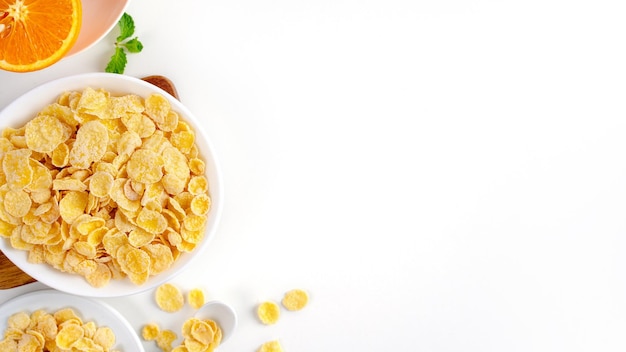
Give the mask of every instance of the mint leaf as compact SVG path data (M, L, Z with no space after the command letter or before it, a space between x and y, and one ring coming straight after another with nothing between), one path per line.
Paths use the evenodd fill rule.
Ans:
M120 35L115 40L119 43L133 35L135 30L135 26L134 21L132 17L125 12L120 19L118 23L120 30Z
M118 22L118 25L120 29L120 35L116 38L115 47L115 52L111 58L105 69L105 72L112 73L123 74L127 63L127 53L140 53L143 49L143 44L136 37L129 39L134 33L135 29L134 19L129 14L124 13Z
M122 74L124 71L127 62L127 58L124 49L120 47L116 47L115 53L114 53L105 69L105 72L112 73Z
M131 53L137 53L141 52L143 48L143 44L139 41L137 37L136 37L132 39L123 44L124 47Z

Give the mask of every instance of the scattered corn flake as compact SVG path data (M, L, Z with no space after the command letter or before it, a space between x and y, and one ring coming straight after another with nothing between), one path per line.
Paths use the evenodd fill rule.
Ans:
M274 324L279 320L280 316L280 309L278 305L274 302L270 301L266 301L258 305L257 311L257 315L260 320L263 324L269 325Z
M269 341L261 345L257 351L258 352L282 352L283 350L278 340L273 340L275 341Z
M155 295L155 299L157 304L159 308L166 312L175 312L181 309L184 305L184 298L179 288L170 283L166 283L159 286L156 291Z
M296 311L300 310L306 306L308 302L309 297L307 292L301 289L293 289L285 293L281 303L288 310L292 311Z
M174 332L170 330L163 330L161 331L160 331L156 338L156 340L158 347L167 352L172 350L172 345L174 342L178 337L175 332Z
M187 299L189 303L194 309L198 309L204 305L205 301L204 291L203 290L198 288L194 288L188 292L188 297Z
M159 326L157 324L153 323L149 323L149 324L144 325L142 329L142 338L147 341L155 340L159 334L160 330Z

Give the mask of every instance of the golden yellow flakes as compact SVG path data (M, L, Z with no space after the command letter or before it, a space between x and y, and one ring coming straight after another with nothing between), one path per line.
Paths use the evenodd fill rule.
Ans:
M309 298L307 292L301 289L293 289L285 293L281 303L288 310L293 311L297 311L303 309L307 305Z
M12 189L22 189L29 185L32 181L33 175L33 170L30 164L30 157L33 151L26 149L17 149L6 152L2 161L2 167L8 187Z
M27 193L21 190L15 190L15 189L7 192L4 197L4 206L7 212L11 215L15 217L22 217L26 215L29 211L31 207L32 203L31 199Z
M73 221L81 215L83 215L88 201L88 194L83 192L71 191L66 193L61 199L59 203L59 209L62 220L71 225Z
M55 341L57 346L62 349L68 349L72 348L75 343L84 336L84 331L82 327L78 325L73 324L69 324L64 326L64 328L60 330L56 336Z
M207 191L208 193L208 181L206 177L204 176L193 176L190 180L188 185L188 189L191 194L194 195L206 194Z
M15 313L8 318L7 323L8 327L0 341L0 351L16 351L20 352L43 351L111 351L117 341L113 330L108 327L99 327L92 321L86 323L70 308L64 308L51 313L44 310L37 310L29 314L22 312Z
M159 94L150 94L145 100L145 112L147 116L148 116L157 123L164 123L165 120L170 111L171 106L168 100L163 96Z
M188 301L191 307L195 308L193 309L198 309L204 305L205 301L204 291L203 290L198 288L194 288L188 292Z
M31 321L31 320L29 315L23 312L19 312L9 317L7 326L14 329L22 330L24 330L30 325Z
M167 227L167 221L160 211L150 210L144 207L137 216L136 220L137 226L138 226L149 233L154 234L159 234L164 232Z
M172 330L162 330L155 324L148 324L143 327L142 332L142 336L144 340L149 341L155 340L157 345L162 351L173 352L212 352L218 347L222 340L222 330L216 322L210 319L199 319L192 316L184 322L181 328L181 332L183 340L181 344L174 347L173 343L178 337Z
M158 287L155 294L155 299L157 304L160 309L166 312L175 312L181 309L184 305L184 298L182 293L179 288L169 283L165 283Z
M261 345L257 351L258 352L282 352L283 350L278 340L272 340L274 341L269 341Z
M162 272L168 269L172 264L175 258L172 249L168 246L163 244L157 243L153 243L145 245L141 248L147 253L151 260L149 269L152 274L157 274Z
M72 132L72 128L66 124L63 123L53 116L43 115L39 115L28 122L25 127L25 141L28 148L33 151L45 153L52 152L59 145L67 140L70 136Z
M257 316L262 323L268 325L275 324L279 320L280 316L280 309L278 305L274 302L271 301L261 302L257 308Z
M69 157L69 161L71 165L82 169L88 168L92 163L101 159L106 151L109 141L107 129L102 123L97 120L93 120L86 123L79 128L76 134L76 138L70 150Z
M182 152L186 154L191 151L195 141L195 137L192 131L182 131L180 132L176 132L172 133L171 138L171 144Z
M199 216L203 216L207 214L211 207L211 198L206 194L199 194L192 199L190 205L190 209L192 213Z
M152 276L169 269L181 253L192 251L203 238L211 202L205 164L198 154L194 131L171 106L164 96L153 94L144 99L136 95L113 96L106 90L87 88L82 91L72 91L61 94L55 102L46 106L22 127L2 129L0 140L0 233L14 248L28 251L28 262L47 264L61 271L81 275L93 287L103 287L113 279L127 279L137 285L142 285ZM67 330L62 336L62 344L79 344L87 349L91 343ZM106 336L104 329L99 336Z
M93 341L95 345L101 346L106 350L110 350L113 346L115 342L115 335L112 329L108 327L98 327L93 336Z
M51 162L53 166L60 168L67 166L69 162L69 148L67 144L61 142L53 151L51 157Z
M131 180L147 184L152 184L160 181L163 175L162 167L164 166L164 161L162 157L155 152L147 149L140 149L131 154L127 166L127 170L128 175Z
M159 334L160 333L160 329L158 325L154 323L150 323L145 325L144 325L142 329L142 338L147 341L155 340Z
M172 350L172 345L174 342L178 337L175 332L174 332L170 330L163 330L158 333L158 334L156 338L157 346L162 349L162 350L167 352Z

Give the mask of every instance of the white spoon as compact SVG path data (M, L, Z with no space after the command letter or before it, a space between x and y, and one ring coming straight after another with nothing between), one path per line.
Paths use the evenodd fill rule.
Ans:
M214 301L210 301L198 309L198 310L194 316L199 319L210 319L215 321L220 327L222 331L222 343L226 341L233 333L237 324L237 317L233 308L222 302L216 300Z

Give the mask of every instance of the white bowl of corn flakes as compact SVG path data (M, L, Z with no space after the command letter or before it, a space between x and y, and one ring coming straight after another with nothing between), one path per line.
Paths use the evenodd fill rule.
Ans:
M95 297L123 296L148 290L171 279L205 250L216 230L222 207L222 187L219 169L213 149L198 119L176 99L156 86L130 76L102 73L91 73L67 77L44 84L23 95L0 112L0 237L0 249L16 265L35 279L53 288L72 294Z
M11 299L0 306L0 332L3 337L0 341L0 351L55 351L59 350L68 351L132 351L141 352L145 350L141 341L128 321L117 311L103 302L64 293L54 290L41 290L24 294Z

